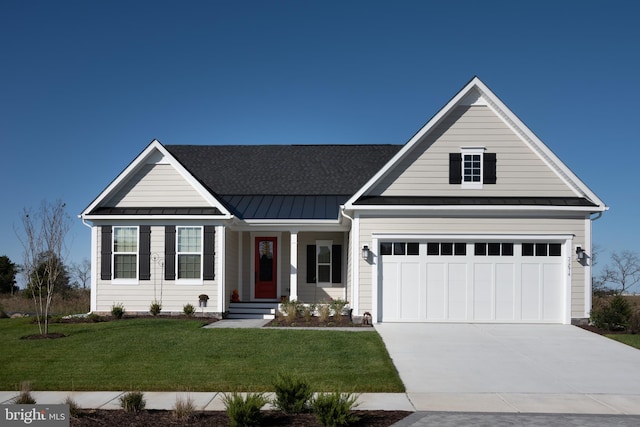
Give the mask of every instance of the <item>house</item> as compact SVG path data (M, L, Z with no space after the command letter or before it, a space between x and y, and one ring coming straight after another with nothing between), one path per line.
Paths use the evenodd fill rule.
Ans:
M225 146L163 145L154 139L79 216L92 228L92 312L108 312L114 303L123 303L127 311L147 312L152 301L161 301L164 312L180 312L187 302L197 306L201 294L210 297L202 310L213 315L229 311L232 292L236 290L241 302L279 302L283 297L311 304L337 298L349 300L355 316L371 313L375 322L437 322L576 323L588 318L591 305L591 273L592 221L609 208L476 77L471 80L404 145L279 145Z

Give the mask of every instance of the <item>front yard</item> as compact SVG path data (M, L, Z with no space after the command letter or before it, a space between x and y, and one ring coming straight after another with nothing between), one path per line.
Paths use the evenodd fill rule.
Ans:
M37 325L29 323L29 319L0 319L0 390L17 390L21 382L30 381L33 390L120 390L175 391L269 391L277 373L281 371L293 372L303 377L318 391L385 392L403 392L404 388L379 335L375 332L251 329L203 329L201 321L158 318L141 318L100 323L52 324L49 331L64 333L68 337L45 340L26 340L20 338L37 332Z

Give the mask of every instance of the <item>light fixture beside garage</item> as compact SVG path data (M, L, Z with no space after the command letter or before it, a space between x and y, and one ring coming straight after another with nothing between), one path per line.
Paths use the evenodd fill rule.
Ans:
M585 252L583 248L581 246L577 246L576 249L576 257L578 261L580 261L584 260L585 256Z
M364 245L362 249L361 254L363 259L368 260L370 255L370 251L368 245Z

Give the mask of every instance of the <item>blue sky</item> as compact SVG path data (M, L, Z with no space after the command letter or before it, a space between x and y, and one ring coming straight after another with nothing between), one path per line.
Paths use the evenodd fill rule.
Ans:
M76 217L154 137L166 144L281 144L404 143L476 74L611 208L593 227L595 241L603 250L602 265L612 250L635 249L639 234L640 192L635 182L640 151L638 132L640 89L640 25L640 3L633 1L371 1L43 1L3 0L0 4L0 179L3 191L0 207L0 252L20 264L22 248L13 229L20 226L20 214L25 207L37 207L42 200L63 200L74 219L69 236L69 262L90 258L90 231Z

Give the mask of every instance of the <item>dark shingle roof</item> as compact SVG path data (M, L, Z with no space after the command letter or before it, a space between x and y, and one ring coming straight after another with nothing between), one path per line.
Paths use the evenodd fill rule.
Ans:
M169 145L165 148L187 169L209 189L219 195L353 195L401 149L402 145L261 145L229 146Z

